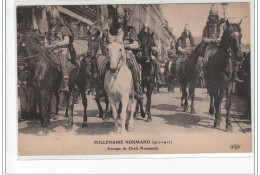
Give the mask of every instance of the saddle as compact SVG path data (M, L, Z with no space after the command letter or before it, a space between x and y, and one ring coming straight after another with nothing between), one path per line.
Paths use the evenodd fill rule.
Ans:
M54 52L52 51L47 51L47 55L48 54L50 59L53 64L54 62L54 64L58 70L58 71L62 72L62 66L61 59L59 59L59 57L57 55L55 55L60 52L58 52L55 54ZM81 63L79 59L73 59L75 60L69 59L68 60L66 67L69 73L73 70L76 69L80 70L79 69Z

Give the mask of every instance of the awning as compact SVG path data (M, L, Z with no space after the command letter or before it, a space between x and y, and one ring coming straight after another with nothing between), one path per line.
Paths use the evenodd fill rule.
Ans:
M78 19L78 20L88 24L91 25L94 23L89 20L71 11L63 7L59 6L57 7L60 12L65 14L68 15L73 18Z

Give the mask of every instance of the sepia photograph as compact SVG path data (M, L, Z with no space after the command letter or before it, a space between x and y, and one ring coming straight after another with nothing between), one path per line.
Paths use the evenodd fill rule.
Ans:
M16 43L17 108L13 108L17 113L18 157L43 156L92 155L134 155L177 154L232 153L253 153L254 117L253 95L254 80L251 75L254 57L250 53L253 48L252 43L250 2L228 2L222 3L179 3L145 4L113 4L47 5L15 5Z

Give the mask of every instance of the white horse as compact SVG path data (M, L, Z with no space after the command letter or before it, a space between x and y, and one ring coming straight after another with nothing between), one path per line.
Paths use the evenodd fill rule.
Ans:
M132 73L131 72L126 64L126 53L125 51L122 37L114 39L112 35L110 38L110 42L107 46L107 49L110 61L110 67L107 71L105 75L104 86L105 90L107 93L109 102L111 106L113 114L113 117L115 121L116 132L120 133L126 132L126 128L130 132L133 128L133 116L135 111L136 103L136 99L134 99L134 93ZM121 112L119 115L116 103L121 102ZM130 109L130 115L131 116L127 117L127 112L128 106Z

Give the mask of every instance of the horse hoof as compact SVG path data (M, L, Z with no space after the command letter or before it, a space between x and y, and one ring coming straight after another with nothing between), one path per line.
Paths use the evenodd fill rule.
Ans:
M188 111L188 107L184 107L184 112L187 112Z
M71 127L72 129L73 123L73 122L68 121L68 127Z
M133 132L134 131L133 127L128 127L127 131L129 132Z
M181 107L184 107L184 105L185 104L181 103Z
M69 118L69 117L68 113L65 113L65 118Z
M53 118L55 120L59 119L58 118L58 115L54 115Z
M209 114L213 115L214 113L214 107L213 107L209 109Z
M193 108L190 112L190 114L195 114L196 113L194 109Z
M87 122L83 122L82 127L83 128L87 127Z
M49 132L47 128L43 128L43 130L39 132L40 137L41 136L45 136L48 135Z
M141 117L144 118L145 118L145 112L141 112Z
M151 116L150 118L149 116L147 119L147 122L151 122L152 120Z
M219 128L220 127L220 123L218 122L214 122L214 128Z
M226 131L229 132L233 132L232 125L231 124L227 124L226 127Z

